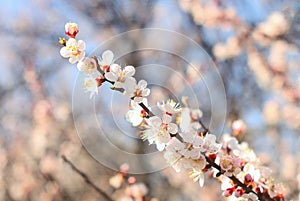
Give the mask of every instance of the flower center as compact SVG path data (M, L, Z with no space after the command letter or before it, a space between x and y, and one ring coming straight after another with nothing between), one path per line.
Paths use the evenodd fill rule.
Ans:
M161 130L165 130L166 131L168 127L168 124L162 123L161 126Z
M121 82L125 82L126 77L124 72L122 71L121 70L118 74L118 81Z
M69 46L68 49L71 50L72 54L72 55L77 56L82 52L75 47L77 46Z
M140 115L142 118L146 117L147 116L147 112L145 110L141 110Z

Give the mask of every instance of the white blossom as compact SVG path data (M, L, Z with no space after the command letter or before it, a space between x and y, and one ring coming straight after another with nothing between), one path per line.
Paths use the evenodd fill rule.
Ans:
M226 155L226 154L220 157L220 167L225 171L224 174L225 175L229 177L234 175L238 175L241 171L241 164L242 160L238 158L233 157L230 155Z
M172 137L168 143L166 147L166 151L164 154L164 158L167 160L168 164L174 168L176 172L180 172L183 166L182 162L185 162L181 160L183 159L183 153L186 152L185 144L184 144L177 139L176 137Z
M87 57L84 58L78 62L77 66L78 70L83 72L87 75L91 75L97 72L98 72L97 69L97 65L95 59Z
M140 198L144 197L148 192L148 188L146 187L144 183L138 183L131 185L126 188L125 191L126 194L137 199Z
M61 56L66 57L64 58L69 58L69 62L73 64L79 61L84 58L85 54L84 49L85 51L85 42L81 40L77 41L73 38L69 38L67 42L66 41L66 46L62 47L60 51Z
M174 134L177 133L178 129L177 125L173 123L171 123L172 118L168 115L164 114L162 118L160 118L156 116L151 117L145 121L147 122L149 128L143 132L142 138L148 140L150 144L151 144L155 143L158 150L160 151L164 150L165 146L170 140L171 139L170 134Z
M217 143L216 140L216 136L212 134L208 134L204 136L203 140L203 144L199 144L199 145L202 150L202 152L212 153L216 153L217 152L221 149L222 145Z
M95 94L98 94L98 86L99 86L97 81L96 78L92 77L93 76L89 76L85 78L83 84L84 88L86 92L90 92L90 99L94 97Z
M101 59L99 59L99 62L98 60L101 69L102 69L103 72L108 72L110 71L110 67L113 63L113 61L114 55L112 51L108 50L107 50L103 52L102 55Z
M180 104L176 103L174 100L170 99L167 102L157 103L158 108L166 114L171 115L175 114L176 113L180 112L181 109Z
M131 77L135 74L135 68L132 66L127 66L123 69L117 64L112 64L109 72L105 73L105 78L110 81L114 82L114 85L112 85L116 88L122 88L126 90L132 91L132 87L136 81L135 78Z
M132 126L136 127L137 126L141 124L143 120L147 115L146 111L137 103L136 102L131 100L130 103L130 108L131 108L126 114L126 120L132 124ZM147 107L149 108L147 103L147 99L143 99L142 103Z
M135 80L135 82L132 82L133 86L127 86L126 96L133 97L133 100L138 103L141 103L145 97L149 96L150 92L150 90L151 89L147 88L147 83L145 80L140 80L137 84Z

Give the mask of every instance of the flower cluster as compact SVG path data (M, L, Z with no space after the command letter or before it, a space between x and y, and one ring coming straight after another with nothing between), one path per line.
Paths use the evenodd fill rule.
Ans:
M133 77L135 73L135 68L132 66L127 66L123 67L113 62L114 56L113 52L109 50L103 52L101 58L93 57L86 57L84 52L85 48L85 42L82 40L76 40L76 36L78 32L78 28L77 24L73 23L67 23L65 26L65 34L70 37L68 40L64 38L60 38L60 42L63 46L60 51L61 56L68 58L71 64L77 63L77 67L79 71L83 72L86 77L84 80L83 86L87 92L90 92L90 99L96 94L98 94L98 87L100 87L105 80L113 84L113 89L122 89L124 93L138 103L143 102L143 99L149 95L150 91L147 87L147 82L144 80L142 80L137 83L136 79Z
M92 97L98 93L98 88L102 83L106 81L112 84L112 89L120 91L129 97L130 105L130 109L126 114L126 118L133 126L138 127L143 130L141 137L148 142L155 145L159 151L163 152L166 160L177 172L184 171L188 171L191 178L203 186L206 172L211 172L222 184L223 195L231 200L256 201L256 200L279 201L284 200L284 189L279 185L273 183L269 169L260 165L259 160L252 149L245 143L239 143L237 139L228 135L224 135L221 143L218 143L216 136L209 132L209 128L205 127L201 119L202 113L199 109L189 108L186 97L182 99L182 105L172 99L165 102L157 103L157 107L162 111L157 115L153 114L148 106L147 101L150 91L145 80L138 81L134 78L135 70L134 66L127 66L123 67L113 62L114 54L109 50L103 52L101 58L93 57L85 57L84 50L84 42L80 40L76 41L75 37L78 31L73 27L76 27L73 22L66 25L66 33L70 38L63 45L61 52L62 56L68 58L71 63L78 62L77 66L79 71L83 72L87 76L84 80L83 84L86 90L90 92ZM138 201L138 197L143 197L147 192L146 188L141 184L133 184L127 189L128 195ZM124 180L126 174L126 170L111 178L110 183L114 188L120 188ZM237 132L242 132L246 129L241 122L236 122L234 127ZM135 183L133 179L128 178L128 183Z

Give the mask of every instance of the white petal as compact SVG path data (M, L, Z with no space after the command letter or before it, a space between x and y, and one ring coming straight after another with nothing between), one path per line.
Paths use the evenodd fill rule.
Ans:
M164 135L161 135L156 139L160 142L158 143L162 143L167 144L171 139L170 135L169 135L166 131Z
M83 61L79 61L77 65L77 69L80 71L83 71L84 70L86 66L84 62Z
M69 61L72 65L73 64L77 62L77 58L76 57L72 55L69 59Z
M124 72L126 76L126 77L133 76L135 73L135 68L132 66L127 66L124 68Z
M149 96L150 92L150 90L151 89L147 88L142 91L142 95L143 97L148 96Z
M132 122L131 118L132 118L135 112L136 111L130 110L126 113L125 117L127 121Z
M77 44L77 48L81 51L83 51L85 48L85 42L83 40L79 40Z
M203 173L199 175L199 183L200 187L203 187L204 185L204 174Z
M172 121L172 117L170 115L164 114L162 118L162 122L167 124L171 122Z
M124 84L126 89L131 91L135 91L137 84L136 86L136 82L135 78L131 77L130 77L126 79Z
M66 23L65 26L65 32L68 32L68 29L70 25L70 23Z
M155 127L161 127L159 126L163 123L162 122L161 118L157 117L158 116L154 116L149 119L151 123L151 125L153 125Z
M121 70L121 66L120 66L117 64L113 64L112 66L111 64L110 71L116 74L118 74Z
M202 146L203 144L203 138L199 136L195 136L194 141L193 139L193 144L196 146Z
M147 86L147 82L144 80L140 80L138 83L138 88L143 89L145 89Z
M114 85L115 88L124 88L124 83L116 81ZM130 91L129 92L130 94Z
M66 43L67 48L69 46L76 46L76 39L72 38L68 39L68 41Z
M140 116L136 118L135 119L132 123L133 126L136 127L142 123L143 119L144 118L141 118Z
M77 60L81 61L80 60L84 59L85 55L85 52L81 52L77 57Z
M110 65L112 63L114 55L112 51L108 50L107 49L104 53L103 51L102 58L103 62L102 65Z
M132 123L133 126L135 127L141 124L141 123L143 119L139 114L138 112L131 110L127 112L126 115L126 120Z
M143 101L143 97L135 97L134 100L135 102L140 103Z
M211 142L216 142L216 136L212 134L208 134L205 136L205 140Z
M62 47L60 51L61 56L65 57L66 58L70 57L71 53L72 52L68 51L69 50L65 47Z
M165 144L162 143L162 144L157 143L156 146L158 150L159 151L163 151L165 147Z
M114 82L118 79L117 75L111 72L106 72L108 73L104 73L106 74L104 75L106 79Z
M176 134L178 132L178 128L176 124L172 123L171 122L168 126L168 131L172 134Z

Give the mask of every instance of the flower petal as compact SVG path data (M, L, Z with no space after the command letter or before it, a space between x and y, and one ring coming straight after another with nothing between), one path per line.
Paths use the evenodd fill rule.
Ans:
M160 144L161 143L156 143L157 150L159 151L163 151L165 147L165 144L164 143Z
M117 75L111 72L106 72L108 73L104 73L106 74L104 75L106 79L114 82L118 79Z
M157 117L158 116L154 116L149 119L151 124L152 125L157 128L157 127L161 127L159 126L163 123L162 122L161 118Z
M121 70L121 66L120 66L117 64L113 64L112 66L111 64L110 71L116 74L118 74Z
M151 89L147 88L142 91L142 95L143 97L148 96L149 96L150 92L150 90Z
M135 97L134 100L135 102L140 103L143 101L143 97Z
M147 82L144 80L140 80L138 83L138 88L143 89L145 89L147 86Z
M124 72L127 78L128 77L133 76L135 73L135 68L132 66L127 66L124 68Z
M170 135L166 132L162 135L159 135L157 139L159 143L162 143L167 144L171 139Z
M176 134L178 132L178 128L176 124L172 123L171 122L168 126L168 131L172 134Z
M112 63L114 55L112 51L108 50L107 50L103 52L102 57L103 62L102 65L110 65Z
M82 51L85 50L85 42L83 40L79 40L77 43L77 46L78 50Z
M172 117L170 115L164 114L162 118L162 122L167 124L171 122L172 121Z
M112 85L116 88L124 88L124 83L122 82L116 81L114 85ZM131 92L129 91L128 91L129 93Z
M204 185L204 174L203 173L199 175L199 183L200 187L203 187Z
M76 39L72 38L68 39L68 41L66 43L67 48L69 46L76 46Z
M61 56L66 58L70 57L71 53L72 52L68 51L69 50L65 47L62 47L60 51Z
M72 55L69 59L69 61L72 65L73 64L77 62L77 58L76 57Z
M77 59L78 61L82 60L85 56L85 52L81 52L77 57Z

